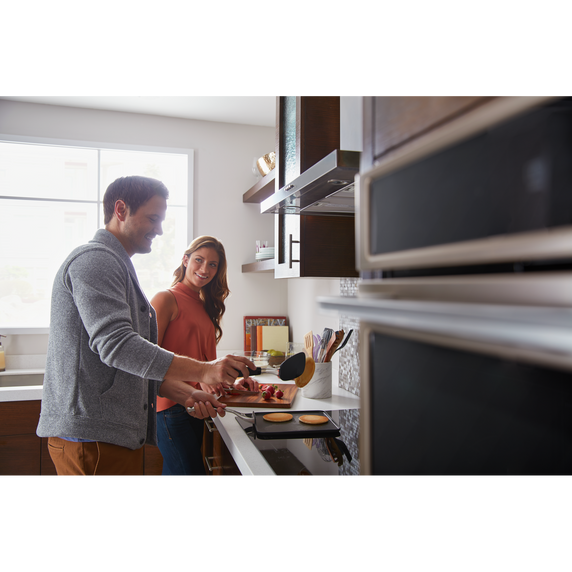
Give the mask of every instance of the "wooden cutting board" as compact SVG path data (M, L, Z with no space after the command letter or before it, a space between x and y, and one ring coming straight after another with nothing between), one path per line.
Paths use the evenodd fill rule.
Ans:
M283 391L284 395L279 399L273 396L269 401L262 399L262 391L255 395L226 395L220 398L220 401L232 407L273 408L291 408L298 389L295 384L278 384L271 384L275 385Z

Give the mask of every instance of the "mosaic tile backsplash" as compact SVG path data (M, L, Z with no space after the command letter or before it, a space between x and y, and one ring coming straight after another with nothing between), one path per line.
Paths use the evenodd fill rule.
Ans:
M339 352L339 379L338 386L358 396L360 395L360 373L359 342L359 320L348 316L340 316L339 326L346 334L353 329L352 335L344 349ZM338 471L340 475L360 475L359 452L359 409L343 411L340 421L341 438L348 448L353 460L350 464L346 459ZM358 279L342 278L340 282L340 296L357 297L357 285Z
M340 316L339 323L339 327L347 334L350 330L354 330L352 335L344 349L338 352L339 358L339 379L338 386L358 396L360 395L360 373L359 342L359 320L355 318L347 316ZM357 297L357 285L358 279L348 278L342 278L340 281L340 296Z
M360 409L346 410L340 412L340 438L345 444L351 456L351 463L344 455L344 461L342 465L338 470L338 475L360 476L359 446L359 420Z

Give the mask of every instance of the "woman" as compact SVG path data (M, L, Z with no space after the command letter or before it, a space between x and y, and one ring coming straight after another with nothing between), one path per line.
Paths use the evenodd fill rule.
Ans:
M201 235L190 244L183 257L180 267L175 270L172 287L155 295L151 302L157 313L158 331L158 344L167 350L202 361L216 360L216 346L222 336L221 320L225 310L224 302L230 292L227 282L227 265L224 247L215 237ZM204 421L189 416L184 407L166 398L157 397L157 427L158 445L163 457L163 475L205 475L201 451ZM196 387L208 392L219 394L223 391L222 387L192 383ZM251 387L256 390L257 382L248 380Z

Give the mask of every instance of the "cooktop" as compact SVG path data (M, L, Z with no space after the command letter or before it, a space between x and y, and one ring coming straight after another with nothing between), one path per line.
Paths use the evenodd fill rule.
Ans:
M340 429L340 433L338 437L315 438L308 438L264 439L257 438L253 430L252 424L237 417L236 420L277 475L359 475L359 453L358 449L359 427L359 409L325 411Z

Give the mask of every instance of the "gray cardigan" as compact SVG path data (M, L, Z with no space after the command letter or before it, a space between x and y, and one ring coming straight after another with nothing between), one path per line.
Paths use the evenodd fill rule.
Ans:
M41 437L57 436L80 438L105 442L136 449L145 443L156 444L156 398L159 387L172 361L174 354L157 346L157 325L155 312L140 287L130 258L118 239L108 231L100 229L88 244L78 247L68 256L55 277L52 296L50 331L40 419L36 433Z

